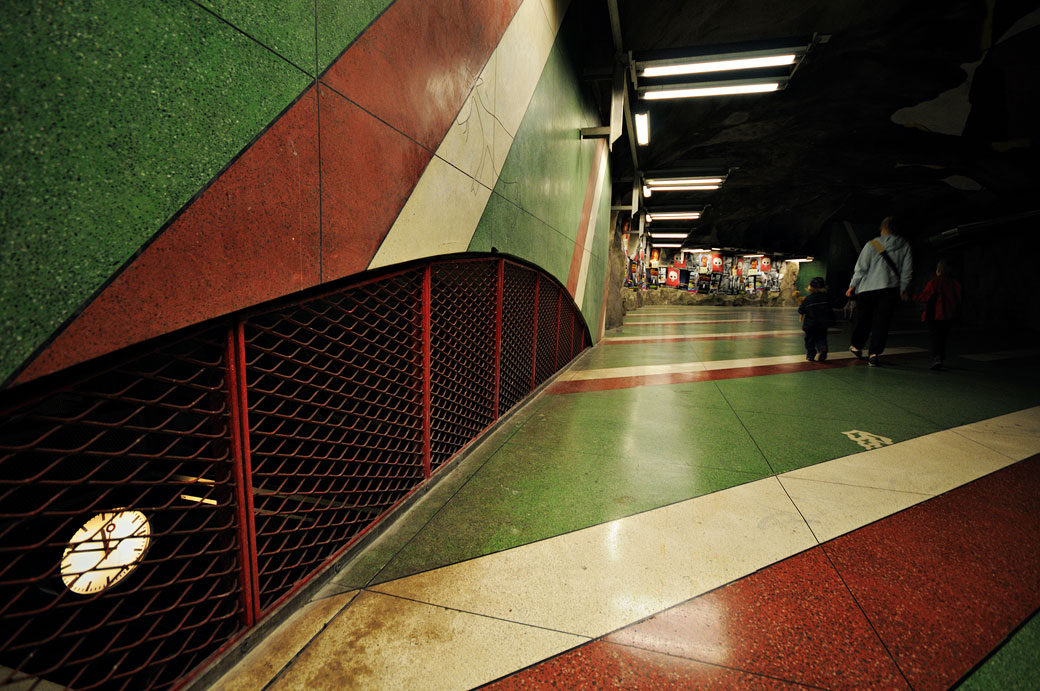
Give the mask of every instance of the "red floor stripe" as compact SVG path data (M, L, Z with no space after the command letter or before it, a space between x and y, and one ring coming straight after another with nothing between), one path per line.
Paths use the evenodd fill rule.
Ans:
M763 376L777 374L856 366L868 366L865 361L849 358L820 363L807 361L774 365L767 365L708 371L607 378L602 379L558 381L546 390L548 394L566 394L640 387L710 381ZM885 363L909 360L920 357L921 353L908 353L884 358Z
M969 671L1040 607L1040 501L1040 459L1038 455L795 556L635 624L499 680L492 688L616 688L706 687L727 689L820 687L827 688L899 688L946 689Z

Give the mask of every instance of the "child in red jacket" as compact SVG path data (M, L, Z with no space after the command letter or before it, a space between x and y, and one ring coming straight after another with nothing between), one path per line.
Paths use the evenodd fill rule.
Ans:
M956 279L944 275L947 265L945 260L940 260L936 269L936 276L927 283L923 291L913 299L926 305L922 319L927 325L931 343L931 352L933 359L931 369L936 370L941 368L945 359L948 339L952 322L958 315L960 309L962 293L961 285Z

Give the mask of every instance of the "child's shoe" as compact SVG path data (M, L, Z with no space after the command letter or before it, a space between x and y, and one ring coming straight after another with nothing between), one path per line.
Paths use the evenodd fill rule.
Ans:
M872 367L876 367L880 366L879 363L879 357L876 355L870 355L868 359L868 365Z
M858 359L863 359L863 353L861 349L857 349L850 345L849 351Z
M819 362L823 362L827 360L828 350L824 348L819 351L818 360Z
M815 360L815 355L813 354L807 354L806 359L806 360L810 362L814 362Z

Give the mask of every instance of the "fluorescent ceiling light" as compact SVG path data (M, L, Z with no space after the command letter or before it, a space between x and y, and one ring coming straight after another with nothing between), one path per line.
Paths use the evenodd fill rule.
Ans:
M697 219L701 216L701 212L654 212L652 213L647 213L646 216L648 222L656 220L688 220Z
M657 186L649 188L652 191L707 191L719 189L719 185L715 184L716 185L691 185Z
M672 89L662 89L648 90L643 93L642 97L649 100L655 100L677 98L704 97L774 92L780 88L780 84L776 82L766 82L725 86L705 87L692 87Z
M689 62L670 65L653 66L644 68L640 74L645 77L656 77L747 69L754 69L789 65L794 63L797 57L794 53L774 56L724 60L704 60L697 62Z
M655 233L650 233L650 237L654 239L662 238L663 239L685 239L688 234L686 233L665 233L653 232Z
M643 196L647 198L651 196L652 191L650 187L643 185Z
M749 258L755 258L762 257L765 255L761 254L744 254L746 255L742 255L742 257Z
M804 258L792 259L786 260L789 262L794 263L811 262L814 260L813 257L808 257Z
M649 117L648 113L637 113L634 116L637 144L642 145L647 145L649 141Z
M653 188L660 186L689 185L723 184L724 179L720 177L689 177L685 178L651 178L646 180L645 184Z
M655 242L653 246L656 248L678 248L682 247L682 243L657 243Z
M693 253L701 253L710 251L710 250L702 248L692 248L694 249L689 249L685 250L685 251Z

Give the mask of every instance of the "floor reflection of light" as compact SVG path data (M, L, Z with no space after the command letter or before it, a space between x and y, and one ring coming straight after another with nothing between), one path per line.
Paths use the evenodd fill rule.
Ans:
M605 538L605 542L608 554L612 561L619 561L622 559L620 545L620 540L622 528L622 522L618 520L608 524Z
M727 613L726 608L709 601L694 600L681 607L681 612L667 612L662 615L666 620L655 627L653 620L616 635L622 642L653 650L670 652L704 662L723 665L727 663L730 650L727 633L726 620Z

